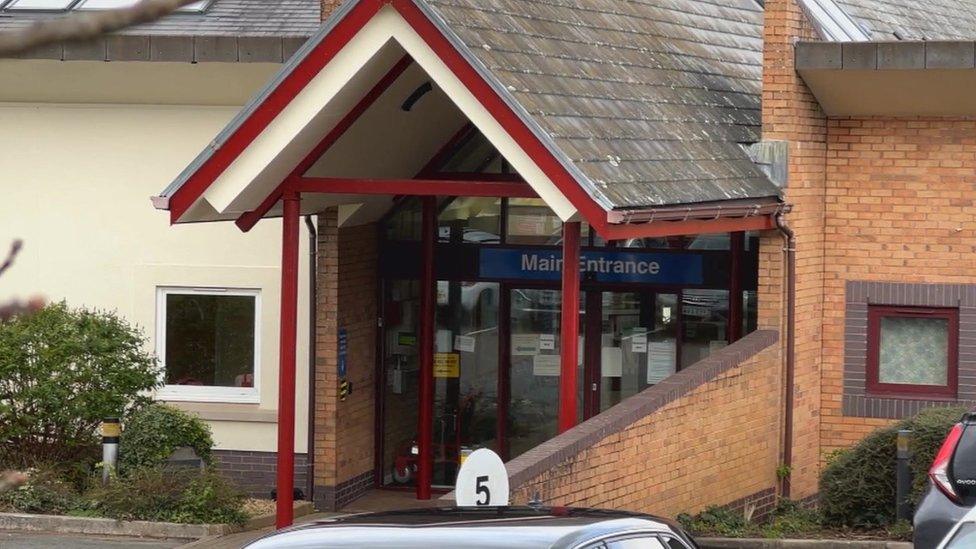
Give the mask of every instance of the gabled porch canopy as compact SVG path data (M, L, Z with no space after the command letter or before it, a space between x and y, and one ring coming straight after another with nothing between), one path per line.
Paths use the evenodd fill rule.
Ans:
M275 203L287 186L304 177L403 181L413 178L462 125L470 122L482 133L526 183L564 221L585 220L607 239L770 228L769 216L782 210L778 191L733 140L746 141L751 137L739 130L746 107L715 107L711 97L701 103L706 121L683 118L670 107L642 105L628 100L605 106L586 89L569 90L580 94L576 105L563 91L560 104L551 104L552 117L533 115L519 99L517 86L503 83L479 53L494 53L488 43L480 50L467 46L443 17L450 11L419 0L364 0L345 4L295 56L268 86L154 202L157 208L169 210L172 223L237 219L244 230L263 215L281 215ZM339 185L302 198L301 211L307 213L342 204L344 222L369 221L389 206L389 194L412 194L411 189L363 184L362 190ZM599 108L635 111L631 118L615 120L600 113L585 113L571 123L579 135L559 135L559 124L574 110ZM406 111L402 102L428 81L433 91ZM728 103L742 102L740 91L718 99ZM643 140L634 140L642 129L648 133ZM670 127L673 135L660 135Z
M606 240L774 228L775 216L787 210L778 190L751 161L741 145L758 140L758 91L762 44L741 30L761 27L761 12L739 7L741 21L729 21L729 11L703 0L689 0L695 10L674 10L672 22L661 22L657 7L641 4L627 5L637 13L602 13L592 7L513 0L493 7L463 0L360 0L346 2L280 73L152 203L170 213L171 223L233 220L246 232L262 217L283 216L283 230L278 447L278 526L290 525L293 459L298 217L338 205L341 226L375 221L402 195L423 195L423 246L420 317L431 320L434 307L433 253L437 230L435 196L539 197L564 222L562 263L579 265L581 222L585 221ZM561 363L559 429L569 429L576 421L579 268L562 269ZM432 322L422 322L418 346L420 356L418 498L430 498L433 350ZM457 154L459 137L476 132L492 150L491 160L458 172L443 169L445 156ZM711 28L707 43L698 34L701 24Z

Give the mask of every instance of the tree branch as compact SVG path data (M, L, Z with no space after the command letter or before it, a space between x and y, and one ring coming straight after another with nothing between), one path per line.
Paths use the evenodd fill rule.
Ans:
M19 53L42 46L65 41L80 41L92 39L104 34L124 29L131 26L154 21L185 5L197 0L143 0L133 6L124 8L73 14L65 17L40 20L23 29L0 33L0 55L7 55Z
M21 240L18 239L13 241L7 256L3 263L0 263L0 275L1 275L12 266L16 257L22 248L23 244Z

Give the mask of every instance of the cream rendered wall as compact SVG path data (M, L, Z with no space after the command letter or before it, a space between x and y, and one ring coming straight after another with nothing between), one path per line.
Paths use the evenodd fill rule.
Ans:
M65 299L72 305L116 310L144 329L153 348L157 285L245 287L261 290L260 404L177 404L210 419L218 449L275 451L276 431L280 239L280 222L274 219L261 221L250 233L243 234L231 222L169 226L168 213L154 210L148 198L162 190L239 110L240 106L22 103L0 102L0 248L5 252L12 238L24 239L24 248L14 265L0 280L0 300L40 295L51 301ZM296 452L307 451L308 265L308 241L303 225L301 244Z

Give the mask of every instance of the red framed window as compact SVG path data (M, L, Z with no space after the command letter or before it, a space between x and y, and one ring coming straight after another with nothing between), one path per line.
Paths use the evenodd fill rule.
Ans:
M899 395L920 398L955 398L957 393L958 365L958 342L959 332L958 309L885 306L869 306L868 322L867 390L869 394L884 395Z

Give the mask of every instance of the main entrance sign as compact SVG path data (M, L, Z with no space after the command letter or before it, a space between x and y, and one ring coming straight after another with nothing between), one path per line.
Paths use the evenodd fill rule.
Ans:
M583 251L580 258L580 271L599 282L620 282L697 285L704 282L702 255L695 254L661 253L626 251ZM561 251L548 249L483 247L479 251L479 275L484 278L559 281L563 262Z

